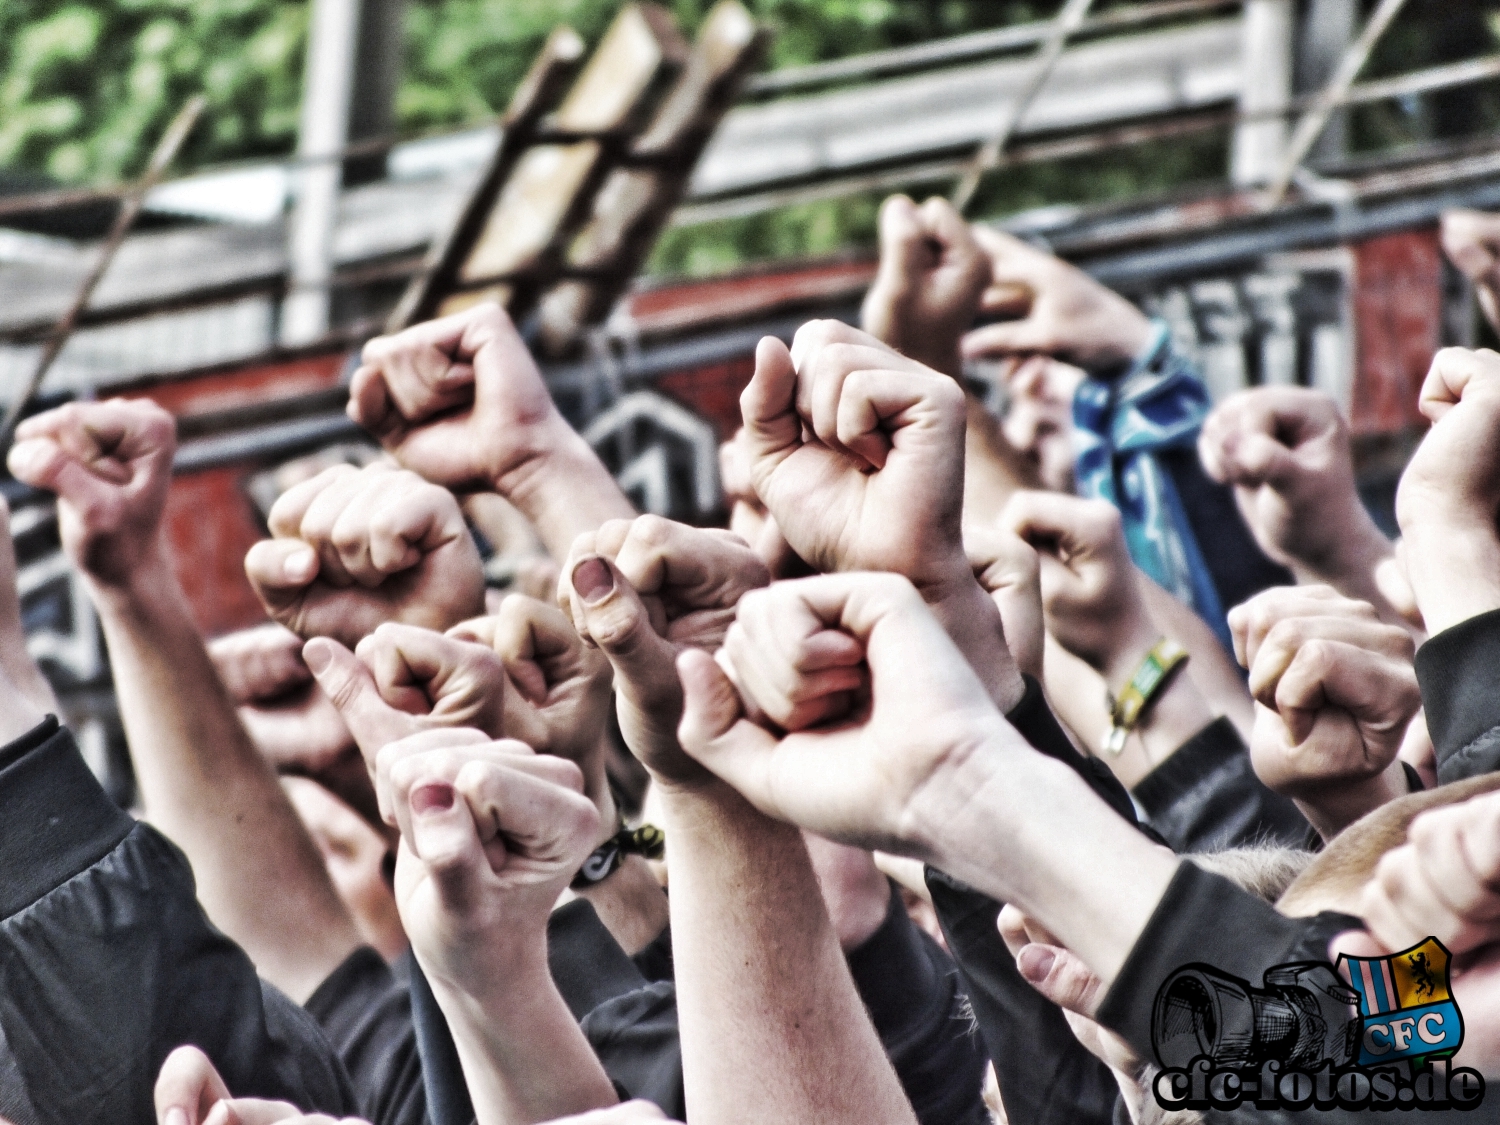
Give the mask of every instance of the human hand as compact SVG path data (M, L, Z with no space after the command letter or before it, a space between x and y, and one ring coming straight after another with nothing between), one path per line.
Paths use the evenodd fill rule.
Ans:
M1334 401L1322 392L1296 387L1262 387L1239 392L1221 403L1206 419L1198 443L1203 468L1214 481L1233 486L1240 511L1261 548L1273 559L1293 569L1304 582L1322 581L1363 597L1375 595L1374 568L1394 550L1363 506L1356 487L1348 426Z
M289 1103L253 1098L233 1098L209 1058L196 1046L181 1046L172 1051L164 1062L154 1088L154 1103L158 1125L369 1125L355 1118L335 1119L325 1114L307 1114Z
M731 439L722 443L719 448L720 481L729 510L728 529L747 542L766 565L773 580L806 576L812 572L805 562L797 557L757 494L750 476L750 458L746 431L742 425Z
M103 402L69 404L28 419L18 426L7 464L18 480L58 494L59 529L63 547L72 562L100 589L124 588L162 573L169 566L163 553L160 528L176 445L175 419L151 401L114 399Z
M972 234L991 262L991 286L981 298L981 310L1021 316L975 329L963 338L962 351L966 358L993 357L997 355L1043 353L1090 370L1108 369L1133 363L1151 340L1151 323L1134 305L1087 275L1083 271L1008 234L976 225ZM1029 293L1029 301L1017 300L1021 293Z
M390 793L401 836L395 879L396 898L414 952L434 987L455 989L484 1003L504 997L519 967L545 966L545 927L553 906L599 839L599 812L582 792L583 776L574 764L534 753L520 742L454 741L453 732L430 731L387 748L379 757L379 787Z
M765 565L738 536L725 531L697 529L652 515L629 521L610 521L595 534L579 536L565 566L557 597L581 638L601 651L614 667L617 714L627 746L657 778L681 784L703 779L702 770L682 753L675 735L683 701L674 659L690 646L712 652L721 647L743 594L770 581Z
M1003 436L1034 470L1037 481L1048 491L1072 493L1076 455L1073 438L1073 402L1079 387L1087 376L1083 370L1045 354L1004 356L1001 368L1007 403L1001 426Z
M387 824L394 825L390 794L379 789L378 756L389 746L421 731L466 730L473 736L504 737L513 726L515 736L537 737L537 729L526 725L531 713L518 711L515 723L508 708L507 674L500 658L487 646L408 626L385 624L352 651L330 638L314 638L304 647L304 660L342 717L360 749L370 776L375 780L379 815Z
M1496 531L1500 499L1500 354L1448 347L1437 353L1421 390L1419 409L1433 424L1402 474L1396 497L1396 517L1403 534L1401 557L1427 631L1433 635L1470 617L1500 607L1500 531Z
M1410 823L1405 844L1385 853L1363 891L1359 913L1374 936L1390 951L1404 950L1433 935L1456 957L1500 939L1500 811L1500 793L1491 792L1422 812Z
M920 851L912 827L923 820L914 807L946 787L929 785L936 775L988 768L985 748L1013 733L999 715L979 679L908 581L892 574L826 575L778 584L746 595L730 643L719 658L729 665L734 681L705 653L690 649L677 658L685 702L679 733L683 749L765 813L845 844L906 854ZM808 706L819 694L798 682L823 674L798 670L797 654L815 651L839 654L852 640L864 650L868 681L859 694L860 707L842 722L783 733L747 715L747 702L762 714L819 721L819 710ZM849 692L841 675L819 685L829 695ZM836 636L807 635L803 624L810 616ZM803 638L793 653L782 655L782 635ZM741 667L733 653L756 653L757 665Z
M433 482L453 489L486 488L507 496L525 476L574 435L554 405L538 367L502 307L487 302L451 316L429 321L367 343L350 386L349 417L373 434L404 465Z
M964 540L967 557L981 586L997 605L1003 625L1006 643L1019 669L1037 679L1042 679L1045 632L1039 553L1011 530L998 524L988 525L971 524L964 527Z
M600 806L603 819L612 825L614 818L606 774L603 738L611 702L611 670L607 659L585 645L566 616L557 607L520 595L509 595L500 604L498 612L455 625L447 636L487 646L502 660L507 678L506 730L527 732L522 739L538 751L576 763L585 776L585 793Z
M861 322L865 331L903 354L938 371L957 377L963 370L958 341L972 323L982 294L990 279L990 264L961 215L944 198L932 197L919 207L904 194L887 197L879 213L880 260L878 273L862 305Z
M1492 325L1500 326L1500 215L1465 209L1455 209L1444 212L1441 217L1441 242L1447 257L1475 286L1482 310Z
M1255 773L1267 787L1295 800L1326 839L1382 803L1406 792L1405 776L1396 757L1421 700L1413 667L1414 645L1406 629L1382 623L1370 604L1345 598L1325 586L1268 589L1230 612L1229 622L1239 660L1250 671L1249 686L1258 706L1250 748Z
M1040 564L1040 581L1047 628L1062 646L1101 672L1111 692L1120 692L1145 654L1161 636L1140 594L1118 511L1108 502L1034 491L1016 492L1002 514L1000 523L1036 549Z
M478 553L453 494L408 471L374 463L360 470L340 465L286 491L273 507L268 520L274 538L256 543L246 556L245 571L271 617L304 637L327 636L351 646L384 622L393 621L440 630L483 611L484 580Z
M998 929L1023 978L1044 997L1059 1007L1080 1044L1119 1076L1133 1081L1140 1071L1142 1060L1122 1037L1098 1024L1094 1018L1107 990L1098 975L1045 928L1010 903L999 912Z
M790 351L775 338L763 338L757 350L756 372L741 398L752 484L795 553L818 571L881 570L903 574L923 589L973 584L962 547L961 519L966 411L964 392L955 381L894 352L863 333L834 321L813 321L799 328Z
M277 771L295 771L316 776L324 774L358 751L346 723L314 679L302 658L303 640L280 624L270 623L222 636L207 643L208 652L254 744Z

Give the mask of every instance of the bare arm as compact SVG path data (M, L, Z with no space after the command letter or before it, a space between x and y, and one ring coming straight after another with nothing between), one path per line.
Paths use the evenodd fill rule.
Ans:
M246 950L263 976L301 1002L361 941L330 881L323 862L267 763L248 737L195 627L170 562L159 525L175 442L171 417L150 404L115 402L66 407L26 422L10 463L22 480L57 491L65 548L87 578L107 639L120 709L146 812L154 824L184 849L193 865L200 900L211 919ZM70 451L93 449L87 460Z
M661 795L668 820L673 945L688 1116L702 1125L779 1121L873 1125L916 1120L858 996L799 831L761 815L726 785L711 784L688 790L666 787Z
M349 413L405 465L435 483L454 488L492 490L507 500L528 519L554 559L564 559L575 538L613 519L628 519L637 514L601 461L556 409L535 363L504 310L487 303L368 343L351 384Z

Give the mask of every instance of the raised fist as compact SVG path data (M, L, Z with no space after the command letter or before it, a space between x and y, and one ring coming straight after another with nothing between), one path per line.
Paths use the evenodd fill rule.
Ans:
M630 521L610 521L592 535L580 536L565 566L558 598L585 642L598 648L614 667L617 712L624 738L631 750L655 775L678 782L702 778L701 770L681 753L675 731L681 714L681 687L674 664L677 655L689 646L715 652L722 644L743 594L770 581L765 565L738 536L725 531L698 529L650 515Z
M1481 308L1491 324L1500 327L1500 216L1479 211L1458 209L1444 212L1441 218L1441 237L1443 248L1451 262L1475 285Z
M176 444L175 422L170 414L150 401L115 399L104 402L69 404L21 422L7 463L17 479L58 494L59 527L63 546L70 559L98 586L123 588L142 571L166 565L159 534Z
M401 463L431 481L452 488L484 488L508 495L517 478L573 434L555 407L536 364L503 308L490 302L368 342L350 385L349 417L376 436Z
M1265 786L1296 801L1325 838L1380 804L1407 791L1397 758L1410 722L1422 704L1413 667L1414 644L1407 630L1381 622L1371 605L1343 597L1325 586L1268 589L1230 612L1229 621L1239 659L1250 672L1249 686L1257 704L1250 759Z
M208 653L258 750L279 770L321 775L355 751L354 740L340 714L313 678L302 657L303 640L285 627L274 623L225 635L208 642Z
M1000 520L1037 551L1040 563L1040 580L1047 627L1059 644L1102 673L1111 690L1119 692L1144 654L1158 641L1159 631L1142 599L1117 510L1107 502L1048 493L1024 491L1014 494Z
M1356 486L1348 427L1333 399L1321 392L1294 387L1263 387L1240 392L1223 401L1206 419L1198 442L1204 471L1214 480L1233 486L1240 510L1260 546L1271 558L1295 570L1303 581L1324 581L1367 594L1373 590L1375 566L1393 550L1362 504Z
M574 762L585 775L585 794L600 802L608 794L603 741L611 699L611 669L607 659L584 644L566 616L558 608L535 599L513 594L505 597L496 613L461 623L449 630L448 637L485 645L502 661L508 680L505 709L507 730L538 751Z
M390 794L401 835L395 878L396 898L415 954L434 986L444 985L472 996L492 996L505 975L496 971L514 963L514 951L543 941L547 918L556 901L600 839L600 819L595 806L582 793L583 781L578 767L515 742L453 742L452 733L432 731L393 746L380 756L379 788Z
M751 482L793 551L819 572L873 570L899 572L924 589L973 581L963 553L961 530L966 418L965 394L954 380L890 350L870 336L835 321L813 321L799 329L789 352L776 338L763 338L757 351L756 373L741 398Z
M762 812L846 844L903 853L912 845L905 835L934 773L984 759L991 739L1019 738L1004 722L979 679L908 580L890 574L848 574L788 581L746 595L732 638L721 655L733 678L704 653L688 649L677 660L687 702L680 729L681 745L696 760L734 787ZM864 653L860 706L841 724L822 724L829 710L811 705L821 696L848 697L851 689L843 673L827 674L830 667L848 668L856 650ZM820 724L788 732L771 717ZM754 656L754 666L739 659L740 654ZM805 659L816 652L827 660Z
M990 279L990 264L963 218L946 200L934 196L919 207L905 195L893 195L883 203L880 215L880 268L862 306L862 323L865 331L905 355L937 370L956 377L963 368L958 346L962 335L972 324L981 296Z
M329 636L351 647L384 622L402 622L440 631L482 611L484 583L478 553L454 496L411 472L373 463L362 470L340 465L286 491L271 510L269 522L274 538L257 543L246 556L246 572L271 617L304 637Z
M1150 322L1135 306L1076 267L1003 232L976 225L973 229L975 239L991 261L991 285L981 298L981 310L1012 318L972 330L963 340L964 356L974 358L1042 353L1089 370L1105 370L1131 364L1150 342Z
M1404 537L1400 556L1428 633L1436 633L1488 609L1500 608L1500 430L1500 354L1449 347L1437 353L1422 388L1419 407L1433 424L1402 474L1396 497L1396 516Z

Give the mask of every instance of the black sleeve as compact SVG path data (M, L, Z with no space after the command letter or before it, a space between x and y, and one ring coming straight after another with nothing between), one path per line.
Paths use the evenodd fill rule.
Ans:
M1136 785L1132 792L1148 822L1177 853L1199 853L1246 845L1271 843L1304 848L1311 828L1292 801L1270 791L1256 778L1246 745L1229 719L1220 717L1193 737Z
M1432 637L1418 649L1415 664L1429 730L1437 756L1439 782L1444 784L1500 770L1500 668L1500 609L1468 619Z
M321 1026L347 1070L359 1102L361 1115L376 1125L422 1125L426 1111L422 1068L413 1023L410 993L375 949L364 947L354 952L322 983L304 1005Z
M1294 961L1327 961L1329 940L1342 931L1364 927L1357 918L1328 912L1311 918L1285 918L1268 904L1224 878L1183 861L1098 1010L1097 1021L1122 1035L1143 1059L1156 1060L1150 1029L1156 996L1163 983L1180 968L1196 963L1209 965L1224 974L1260 985L1267 969Z
M854 983L921 1125L988 1125L989 1115L982 1096L986 1054L964 1012L964 1000L953 959L910 920L900 894L893 887L885 920L873 935L846 956Z
M89 1121L154 1125L153 1086L167 1053L186 1042L198 1046L212 1060L232 1094L286 1100L302 1108L344 1117L359 1110L347 1075L327 1040L308 1013L259 978L245 953L210 924L198 905L190 865L180 851L152 827L135 823L111 803L82 760L71 735L50 718L40 728L0 750L0 1007L7 1062L0 1070L0 1110L20 1125Z
M1119 1088L1108 1068L1078 1043L1060 1009L1040 995L1020 974L995 925L1002 904L929 867L926 879L948 947L958 964L962 980L995 1071L1006 1115L1018 1125L1110 1125ZM1026 693L1007 718L1035 749L1072 767L1109 806L1132 824L1138 823L1128 792L1103 764L1076 751L1048 706L1038 682L1026 676Z

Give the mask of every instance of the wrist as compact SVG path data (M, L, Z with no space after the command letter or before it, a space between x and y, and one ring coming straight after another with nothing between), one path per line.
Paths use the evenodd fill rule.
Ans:
M1120 641L1105 657L1098 669L1111 696L1118 697L1128 684L1147 655L1163 637L1161 631L1142 613L1119 625L1110 632Z
M1350 497L1350 509L1342 520L1337 521L1337 531L1321 549L1308 552L1304 557L1292 559L1289 564L1301 584L1323 583L1346 589L1373 590L1375 567L1395 550L1393 546L1355 495Z
M1500 540L1488 522L1411 521L1411 528L1403 528L1402 557L1408 579L1428 635L1434 635L1477 615L1500 608Z
M924 601L976 673L1002 714L1009 712L1021 699L1025 692L1024 682L1005 640L1003 622L994 600L980 585L966 564L963 570L938 583L918 587Z
M1344 779L1292 797L1294 802L1307 820L1325 841L1331 840L1351 824L1391 801L1410 792L1402 762L1397 758L1382 772L1371 777L1350 780Z
M160 534L132 568L118 580L108 580L87 571L82 572L89 593L102 617L155 618L167 612L176 613L186 611L186 599L163 539Z
M422 950L413 942L413 950L443 1010L467 1015L477 1026L486 1027L499 1012L517 1012L545 985L551 987L545 936L546 913L534 924L496 926L481 939L473 941L462 964L449 957L441 964L424 955Z

